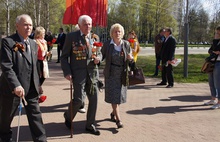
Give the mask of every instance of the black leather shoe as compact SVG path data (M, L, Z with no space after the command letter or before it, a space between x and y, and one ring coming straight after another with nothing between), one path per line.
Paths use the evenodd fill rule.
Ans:
M60 61L55 62L58 63L60 63Z
M166 88L172 88L174 86L172 85L167 85Z
M157 85L168 85L166 83L160 82L162 83L157 83Z
M0 137L0 142L13 142L12 139L12 138L1 139Z
M96 135L100 135L100 131L95 128L95 126L90 127L92 128L86 128L86 131L92 134Z
M65 119L65 124L68 129L71 129L71 122L67 120L65 112L64 115L63 115Z
M116 121L116 124L118 128L123 128L123 125L121 121L119 120L120 121Z

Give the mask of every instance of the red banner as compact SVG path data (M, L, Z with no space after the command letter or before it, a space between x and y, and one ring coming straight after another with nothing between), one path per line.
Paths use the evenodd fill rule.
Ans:
M66 10L63 17L63 24L71 24L76 25L78 22L78 18L82 15L88 15L92 18L93 22L93 26L97 26L106 27L107 25L107 12L108 0L66 0Z

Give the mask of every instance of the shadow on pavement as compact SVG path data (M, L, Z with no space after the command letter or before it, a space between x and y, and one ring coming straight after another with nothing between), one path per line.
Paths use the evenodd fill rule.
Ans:
M186 96L173 96L168 98L170 99L160 99L160 101L173 101L174 99L174 101L189 102L204 102L202 101L210 99L210 96L198 96L192 95L188 95Z
M197 108L202 106L206 107L203 105L187 105L189 106L185 105L187 106L169 106L153 107L144 108L141 110L135 110L127 111L128 114L132 114L136 115L140 114L141 115L145 114L148 115L153 115L163 113L167 113L174 114L178 112L194 111L199 111L210 110L210 108Z
M210 110L210 108L205 107L203 104L201 105L193 105L175 106L168 106L150 107L144 108L141 110L135 110L127 111L128 114L143 114L152 115L162 113L174 113L178 112L195 111ZM159 101L174 101L191 102L203 102L203 100L207 100L211 97L209 96L199 96L190 95L186 96L179 96L169 97L169 99L162 99ZM201 107L203 108L198 108Z

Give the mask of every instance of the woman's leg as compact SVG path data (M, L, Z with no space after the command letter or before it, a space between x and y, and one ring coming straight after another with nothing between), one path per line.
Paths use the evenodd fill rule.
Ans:
M112 104L112 106L113 112L112 112L116 118L116 121L120 121L119 107L119 104Z
M214 85L213 74L214 73L209 73L208 76L209 85L211 94L211 100L215 100L216 98L216 89Z

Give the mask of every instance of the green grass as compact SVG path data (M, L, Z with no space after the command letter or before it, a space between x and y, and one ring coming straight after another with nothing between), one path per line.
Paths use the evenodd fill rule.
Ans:
M183 61L176 67L173 67L174 75L174 80L175 82L188 83L194 83L207 82L208 80L208 75L204 73L201 73L201 68L204 62L204 59L209 56L205 54L198 54L194 55L188 55L188 77L185 78L184 75L184 56L182 55L177 55L174 57L179 58ZM151 77L154 73L155 67L155 56L151 55L153 56L139 56L137 62L137 66L142 68L144 72L145 76ZM161 72L159 72L158 78L161 78Z
M202 47L207 48L205 47L210 47L211 45L195 44L189 44L188 47L193 48L198 48ZM155 45L150 43L146 45L145 43L140 43L140 46L143 47L155 47L153 46ZM184 44L177 44L176 46L177 48L180 47L184 47Z

